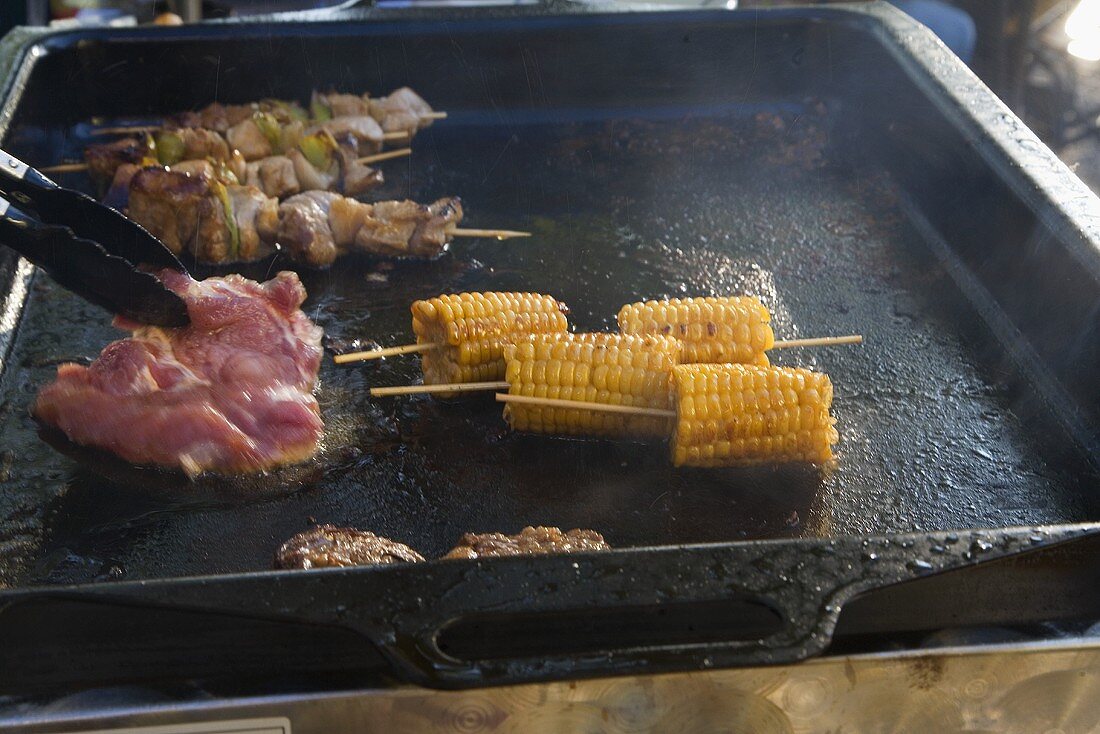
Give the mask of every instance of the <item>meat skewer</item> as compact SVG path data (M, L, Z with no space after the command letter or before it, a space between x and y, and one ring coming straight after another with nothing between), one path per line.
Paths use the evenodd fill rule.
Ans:
M125 138L111 143L91 145L85 151L87 170L100 187L113 180L119 168L125 165L175 165L182 161L209 159L231 171L243 182L247 177L276 177L283 170L296 170L307 165L324 170L332 167L337 159L345 166L360 165L407 155L412 151L407 148L381 155L381 132L376 135L358 125L340 128L335 120L320 126L305 129L298 123L282 129L275 127L260 129L255 121L248 121L240 126L251 126L251 131L225 137L216 132L201 128L184 128L160 130L143 138ZM54 172L72 172L80 169L74 164L62 164L48 169Z
M153 126L145 125L105 127L95 129L94 134L110 134L154 130L163 126L207 128L222 133L259 113L271 116L279 123L302 122L324 122L335 117L369 115L387 132L404 132L406 137L440 119L446 119L447 112L434 112L428 104L409 87L402 87L382 98L372 98L369 94L313 93L308 111L295 101L267 99L247 104L229 104L213 103L199 110L175 114L164 119L164 125Z
M188 173L149 167L136 172L130 182L128 215L164 242L176 254L188 252L201 262L220 263L256 260L269 254L277 247L294 259L316 268L330 265L338 255L355 250L386 256L430 258L443 253L453 238L466 233L457 227L464 214L458 198L444 198L426 206L412 201L383 201L368 204L327 191L311 191L293 196L281 203L252 186L225 184L207 172Z
M315 155L307 156L295 150L288 156L275 156L246 164L241 162L230 165L209 159L182 160L168 167L173 170L191 174L204 173L226 185L247 184L258 188L268 197L281 198L310 190L330 190L349 196L358 196L380 185L384 180L381 172L368 164L410 154L412 149L406 148L356 159L344 149L333 144L314 151ZM137 171L146 167L161 167L159 161L148 157L139 163L118 165L103 203L123 211L128 207L131 180Z

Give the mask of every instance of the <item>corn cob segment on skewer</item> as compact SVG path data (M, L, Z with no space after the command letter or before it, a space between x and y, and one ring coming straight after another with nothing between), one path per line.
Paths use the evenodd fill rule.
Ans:
M590 402L616 406L668 410L671 406L669 383L672 368L680 361L681 344L670 337L589 333L538 335L505 347L506 373L510 395ZM505 420L516 430L542 433L620 438L669 435L670 421L662 417L617 414L518 403L509 403L504 410Z
M774 335L770 325L770 315L766 307L755 296L713 297L677 298L661 301L653 300L624 305L618 313L619 329L625 334L649 334L675 337L683 343L682 363L740 363L764 365L769 363L766 353L774 344Z
M495 399L506 404L505 417L520 408L562 411L566 413L622 416L663 421L666 425L673 424L670 441L670 453L674 466L723 467L798 461L823 464L832 458L832 445L839 439L830 412L832 386L827 375L800 369L731 364L727 365L696 364L673 367L673 409L628 406L599 402L498 393Z
M672 370L676 414L675 427L669 444L674 466L735 466L792 461L823 463L832 458L832 445L839 439L830 412L834 389L827 375L799 368L764 367L734 364L726 365L695 364L678 366Z
M411 308L414 331L418 344L431 345L421 355L425 385L501 380L505 374L504 348L511 340L533 334L565 333L568 328L567 308L551 296L533 293L513 292L453 293L414 302Z

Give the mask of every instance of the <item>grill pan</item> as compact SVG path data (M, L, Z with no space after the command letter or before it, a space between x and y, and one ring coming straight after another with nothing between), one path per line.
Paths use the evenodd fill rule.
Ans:
M521 9L352 10L333 21L233 23L167 30L91 30L39 36L22 30L5 41L17 71L3 107L4 147L36 166L80 154L96 116L137 120L169 111L268 96L306 98L312 88L382 91L408 83L450 117L416 137L412 159L388 166L382 198L462 196L471 225L531 229L530 241L458 243L450 255L428 265L349 257L327 271L303 271L308 311L336 349L366 337L388 345L409 340L408 302L445 291L522 289L550 292L569 304L578 330L609 329L619 304L645 296L742 292L759 293L774 313L777 338L863 332L863 348L777 355L776 362L824 368L834 379L841 440L837 467L673 472L662 447L510 435L491 401L370 400L368 386L411 382L418 372L412 359L339 370L326 359L319 396L329 431L318 460L256 479L195 480L126 465L38 432L26 409L60 361L88 359L114 337L104 314L7 259L0 444L0 637L0 685L59 675L35 664L45 625L67 629L66 649L95 649L89 619L177 610L350 628L369 641L384 671L421 684L460 686L794 660L825 650L845 601L889 585L1065 542L1096 531L1100 421L1100 202L926 32L887 6L763 11L621 12L554 4ZM277 544L316 521L365 527L438 557L465 531L517 531L527 523L596 528L619 550L605 554L293 573L266 571ZM233 269L259 279L287 265L277 261Z

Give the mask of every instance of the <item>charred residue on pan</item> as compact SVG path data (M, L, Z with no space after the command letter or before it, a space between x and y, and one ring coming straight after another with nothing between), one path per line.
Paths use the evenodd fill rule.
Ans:
M520 242L458 242L449 255L430 263L392 263L366 257L348 257L329 270L300 273L310 295L305 307L336 346L366 339L390 346L410 340L409 302L451 290L539 290L568 302L577 330L611 329L620 304L640 298L739 291L757 291L773 310L779 338L863 332L868 341L859 348L775 353L774 361L824 369L834 378L841 443L834 469L671 470L662 445L567 440L509 434L490 400L369 399L368 386L411 383L420 376L415 357L337 368L325 355L319 397L329 431L323 453L291 491L241 501L204 497L148 492L139 472L110 475L65 457L40 441L26 412L36 388L52 377L51 357L93 354L117 334L103 315L39 277L0 397L0 444L16 456L0 492L0 582L37 583L264 569L278 543L316 522L362 527L409 544L429 557L443 553L466 531L516 532L526 524L596 528L614 547L1072 521L1092 516L1072 466L1055 461L1041 429L1015 414L1005 387L971 344L975 314L895 206L890 182L875 170L854 170L828 146L830 118L818 100L795 109L733 117L633 121L434 126L421 135L409 166L386 170L389 181L380 197L462 195L472 225L530 228L536 236ZM249 277L264 278L282 266L268 261L239 269Z

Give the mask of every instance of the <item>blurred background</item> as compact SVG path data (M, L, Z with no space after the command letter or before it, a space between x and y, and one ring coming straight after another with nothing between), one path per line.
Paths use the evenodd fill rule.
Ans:
M895 5L929 27L1052 147L1095 191L1100 192L1100 0L892 0ZM193 22L202 19L306 9L320 9L345 4L348 0L3 0L0 4L0 33L16 25L136 24ZM782 0L670 0L683 5L759 7L789 4ZM409 4L417 0L376 0L376 4Z

